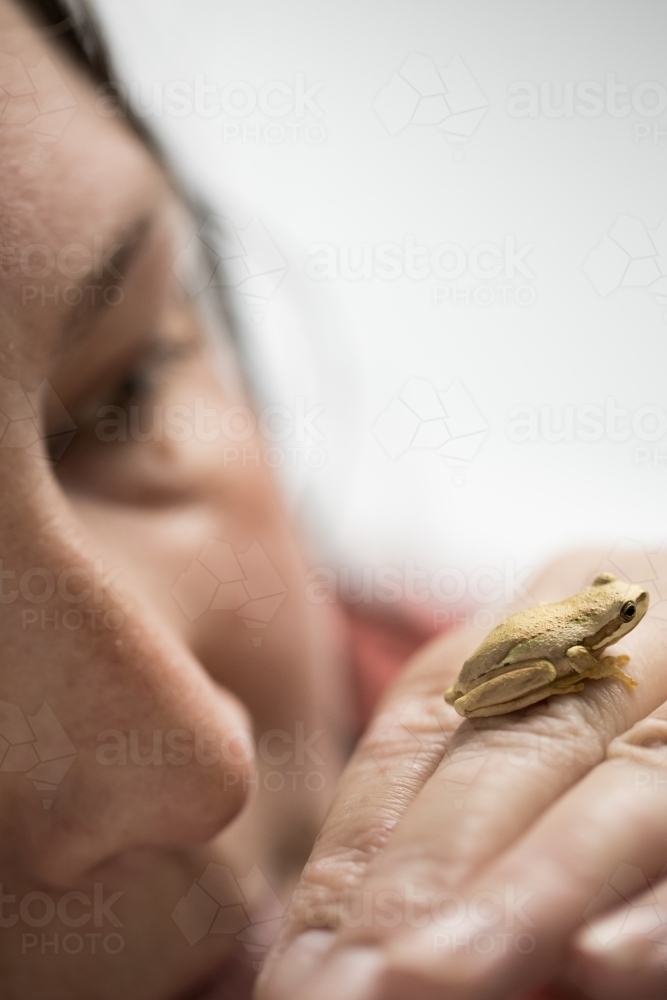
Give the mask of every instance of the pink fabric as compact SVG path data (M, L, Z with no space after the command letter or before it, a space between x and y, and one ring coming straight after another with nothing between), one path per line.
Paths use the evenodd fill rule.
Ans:
M365 729L383 692L400 671L408 659L426 642L449 628L436 624L438 620L433 607L424 605L396 604L389 606L361 604L343 604L342 608L348 624L350 657L357 698L359 733Z

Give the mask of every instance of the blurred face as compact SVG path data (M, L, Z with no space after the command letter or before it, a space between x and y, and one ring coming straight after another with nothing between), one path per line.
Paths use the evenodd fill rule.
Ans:
M0 962L3 997L168 998L207 995L211 983L223 980L233 952L259 962L286 894L300 869L337 781L344 727L336 626L305 598L302 558L274 483L260 459L262 442L237 432L251 422L221 327L214 330L177 277L187 265L188 218L152 156L117 116L101 116L93 88L8 0L0 0L1 76L5 104L0 125L0 414L0 882Z

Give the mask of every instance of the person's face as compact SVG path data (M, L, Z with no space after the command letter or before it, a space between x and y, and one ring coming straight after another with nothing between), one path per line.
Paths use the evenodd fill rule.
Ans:
M258 961L280 911L265 887L284 894L299 871L336 783L345 699L337 684L338 638L335 623L306 601L302 558L256 437L234 440L248 415L225 353L207 332L172 265L182 246L183 211L156 162L120 118L100 114L93 86L51 47L8 0L1 0L0 120L0 630L0 971L3 997L169 999L201 988L237 947ZM71 119L48 94L59 80L71 94ZM38 141L50 128L56 141ZM252 757L251 732L261 751Z

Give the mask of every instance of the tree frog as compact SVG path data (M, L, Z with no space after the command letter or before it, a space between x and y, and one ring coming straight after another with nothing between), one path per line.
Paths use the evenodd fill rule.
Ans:
M446 692L445 699L463 717L482 717L499 715L518 710L548 697L584 690L584 681L616 677L632 688L637 682L621 669L630 659L626 656L603 656L604 650L634 628L645 615L650 598L643 586L622 582L610 573L602 573L593 580L592 584L573 596L556 603L543 603L517 613L492 630L475 652L464 662L457 681Z

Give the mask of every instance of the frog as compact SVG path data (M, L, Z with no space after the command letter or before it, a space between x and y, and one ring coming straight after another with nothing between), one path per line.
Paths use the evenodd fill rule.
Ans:
M587 682L614 677L632 689L638 683L622 669L630 661L627 655L603 655L606 649L636 627L648 609L649 596L644 586L621 581L610 573L599 573L591 584L572 596L554 603L541 603L515 613L493 629L470 657L465 660L457 680L446 692L445 699L461 716L469 718L497 716L516 711L555 695L564 695L584 690Z

